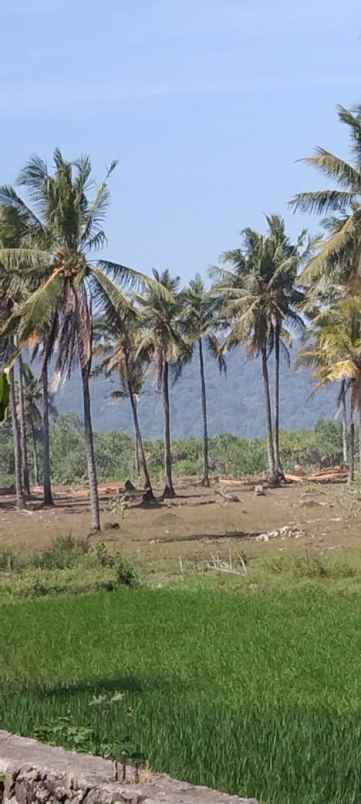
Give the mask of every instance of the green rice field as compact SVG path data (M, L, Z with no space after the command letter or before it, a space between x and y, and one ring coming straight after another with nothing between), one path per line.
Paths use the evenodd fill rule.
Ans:
M166 771L173 776L257 799L263 804L356 804L361 798L361 592L349 594L313 582L299 590L259 592L163 589L122 590L81 596L46 598L1 606L0 699L0 726L11 731L106 755L143 755L152 769Z

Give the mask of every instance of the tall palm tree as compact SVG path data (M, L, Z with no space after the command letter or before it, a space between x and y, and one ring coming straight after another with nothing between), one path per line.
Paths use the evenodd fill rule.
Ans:
M187 351L190 347L182 333L180 322L181 302L179 294L180 277L172 277L167 269L161 273L154 270L153 273L155 281L154 285L148 287L143 295L137 295L136 299L140 312L140 318L143 328L142 336L137 351L137 355L152 362L156 367L158 386L162 393L164 416L164 466L165 476L164 497L175 497L175 492L173 483L172 470L171 431L171 416L169 386L169 369L172 364L176 364L179 357ZM164 290L167 290L168 298L164 298Z
M25 407L24 384L24 363L22 353L20 352L18 360L18 399L19 419L21 442L22 466L22 477L23 487L26 494L30 496L30 478L29 465L28 442L28 436L26 422Z
M315 154L302 160L307 164L319 170L327 179L335 182L336 186L330 189L298 193L290 202L295 211L314 213L328 218L328 237L319 241L319 250L310 261L303 275L304 281L314 287L317 282L328 280L346 282L350 291L360 292L359 282L361 271L361 105L349 110L341 106L338 109L338 115L341 122L347 125L351 139L353 159L349 162L321 147L317 148Z
M284 219L277 215L266 216L268 230L267 234L270 247L270 255L274 265L274 271L272 285L277 294L277 303L273 305L272 321L275 359L274 433L274 444L276 471L280 477L284 477L280 453L280 359L281 347L286 345L282 342L282 336L287 330L289 342L289 328L296 328L301 331L305 326L304 319L299 313L305 301L305 295L298 281L298 271L312 249L312 243L306 240L306 230L303 230L295 242L291 241L287 233Z
M42 408L43 394L43 386L42 377L38 378L27 363L23 362L24 396L24 411L26 428L31 437L32 449L32 466L34 482L37 486L40 482L40 472L38 447L41 443L41 449L43 461L43 475L44 473L44 453L43 414ZM53 400L50 395L48 402L48 412L55 419L57 415L57 411Z
M313 322L310 336L312 340L310 346L306 347L299 355L299 361L312 367L316 382L316 390L331 383L341 382L341 392L339 396L339 402L344 400L348 389L350 393L350 449L349 454L350 480L354 480L355 452L355 411L361 412L361 301L359 297L342 299L326 310L321 310Z
M4 420L7 413L9 402L10 395L9 390L9 383L7 375L3 370L0 374L0 423Z
M100 530L100 513L92 421L89 380L92 366L93 304L99 310L105 303L116 309L119 303L118 289L113 279L117 277L124 282L146 281L144 275L108 260L90 260L90 254L105 244L103 225L109 204L108 180L117 163L112 163L103 182L95 186L89 157L83 157L73 162L66 161L58 148L54 153L54 170L49 172L47 164L37 156L31 158L20 174L18 184L24 188L29 197L29 203L19 196L13 187L0 187L0 203L17 211L26 226L29 242L29 247L0 249L0 262L9 271L24 271L25 265L29 276L36 276L37 288L12 315L7 325L7 331L15 329L20 343L24 343L35 332L42 332L44 327L56 321L56 338L57 356L56 369L62 374L70 374L77 362L80 366L83 394L85 435L92 521L93 530Z
M178 377L185 362L191 361L196 347L198 351L200 373L203 428L203 475L202 482L204 486L209 487L209 450L206 381L204 361L204 346L206 346L210 354L217 360L220 371L226 371L226 363L221 345L215 333L217 322L217 310L218 302L210 292L206 290L204 282L198 273L195 278L191 280L188 287L181 295L182 305L182 321L187 337L187 341L191 342L189 347L187 342L187 350L184 356L181 356L179 363L179 370L176 376Z
M24 416L24 406L21 350L18 350L18 361L15 360L15 338L11 336L2 339L2 362L6 357L10 362L8 376L9 382L10 404L14 442L14 454L17 500L17 508L23 508L25 503L24 492L30 494L27 451L27 445ZM6 248L13 247L18 248L22 243L25 232L25 228L16 210L0 209L0 247ZM2 302L0 314L0 324L6 321L16 305L24 299L24 287L22 283L7 274L0 262L0 288L2 296ZM16 380L16 361L18 365L18 384Z
M100 341L96 353L101 358L101 362L96 371L101 371L107 376L116 373L121 387L112 394L113 398L120 399L129 398L134 426L136 450L136 460L140 465L144 476L145 494L147 500L153 499L152 487L140 424L138 406L138 401L142 392L149 363L147 355L137 353L142 340L140 324L133 301L125 299L124 310L116 315L112 315L109 321L105 323L101 322L98 330Z
M304 294L296 287L297 271L301 258L305 232L293 246L287 237L283 220L277 216L267 217L268 231L264 236L249 228L242 231L242 247L224 253L223 260L227 267L216 268L213 272L218 281L212 293L223 297L223 313L224 325L228 330L224 345L225 350L245 345L250 355L260 357L265 396L269 470L273 482L283 477L279 447L280 347L291 342L290 327L303 328L304 322L298 307L304 300ZM269 372L269 356L275 351L275 416L273 419Z

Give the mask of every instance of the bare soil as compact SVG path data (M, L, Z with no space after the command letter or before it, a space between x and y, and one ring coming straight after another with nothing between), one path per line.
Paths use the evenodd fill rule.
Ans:
M28 552L49 547L56 537L71 535L76 538L87 538L92 543L102 541L136 559L151 573L170 576L177 572L181 561L201 562L215 555L226 556L230 553L245 549L250 557L273 555L278 552L316 551L322 553L341 549L356 550L361 546L361 490L343 483L310 483L307 479L279 488L266 488L263 496L255 496L256 478L244 478L238 481L217 479L208 490L188 479L180 480L177 486L177 497L173 500L160 501L156 505L143 504L141 495L131 494L124 507L118 483L106 484L100 488L103 513L103 530L101 534L91 534L87 489L55 488L55 508L43 508L41 501L41 490L37 489L24 512L16 512L14 495L0 494L0 548L10 547ZM298 538L277 537L263 540L262 535L286 527L300 530Z

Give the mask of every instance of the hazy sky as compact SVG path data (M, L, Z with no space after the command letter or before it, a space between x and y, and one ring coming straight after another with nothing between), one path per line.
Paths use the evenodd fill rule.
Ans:
M25 159L34 151L49 159L54 147L59 145L70 159L84 152L91 154L99 179L113 157L120 161L112 180L112 203L108 226L109 256L148 271L153 267L168 267L186 279L197 271L205 272L223 250L237 245L239 230L247 225L263 227L263 213L278 212L286 215L294 234L306 224L304 217L291 215L286 204L295 191L317 187L321 180L308 168L295 162L318 144L347 154L346 130L336 120L336 105L361 103L361 10L359 0L174 0L102 0L0 0L1 53L0 58L0 182L12 182Z

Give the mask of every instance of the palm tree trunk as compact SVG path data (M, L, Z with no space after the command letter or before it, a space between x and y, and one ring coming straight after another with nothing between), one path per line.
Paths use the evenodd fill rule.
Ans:
M44 505L49 506L54 506L52 491L51 480L50 442L49 425L49 401L48 378L48 361L44 360L41 378L42 380L42 394L43 404L42 408L43 452L43 497Z
M355 478L355 435L354 412L354 404L352 390L351 388L350 420L350 451L349 474L349 483L353 482Z
M30 424L31 430L32 445L33 467L33 481L34 485L38 486L40 482L39 469L39 462L37 446L35 429L32 420Z
M22 466L21 443L21 438L20 427L17 412L17 408L15 384L15 372L13 367L9 373L11 414L14 443L15 480L16 486L16 505L18 510L21 510L25 508L24 492L22 482Z
M200 338L198 342L199 346L199 355L200 367L201 385L202 405L203 427L203 450L204 464L202 484L208 488L210 484L209 477L209 452L208 431L207 408L206 385L205 378L204 363L202 338Z
M275 334L275 407L274 430L274 453L276 472L280 478L285 479L284 473L281 462L279 437L280 433L280 328L277 326Z
M135 449L134 453L135 473L136 477L139 478L141 471L140 450L138 438L139 437L135 436Z
M128 381L128 392L132 410L136 440L139 450L139 455L143 473L144 475L145 489L148 493L148 498L153 497L151 480L148 469L143 440L139 422L138 409L137 400L133 392L131 384Z
M272 417L271 401L269 380L268 365L267 352L266 348L262 348L262 369L264 385L266 408L267 434L268 455L269 461L269 468L272 481L276 481L276 470L273 438Z
M164 459L165 481L165 486L163 496L170 498L175 496L175 492L172 477L171 437L170 416L169 385L169 369L168 362L165 360L163 370L163 376L162 380L163 392L164 422Z
M98 532L101 528L100 521L100 511L98 489L96 466L93 431L92 427L91 408L89 381L89 371L87 366L81 368L81 372L83 392L84 416L85 443L86 449L89 486L92 529Z
M18 360L19 392L19 419L21 442L22 466L23 491L28 495L30 495L30 488L29 465L28 450L26 426L25 404L24 391L24 372L22 356L20 353Z
M348 437L347 414L347 402L345 381L342 381L341 386L342 413L342 432L343 454L343 461L344 465L348 466Z

